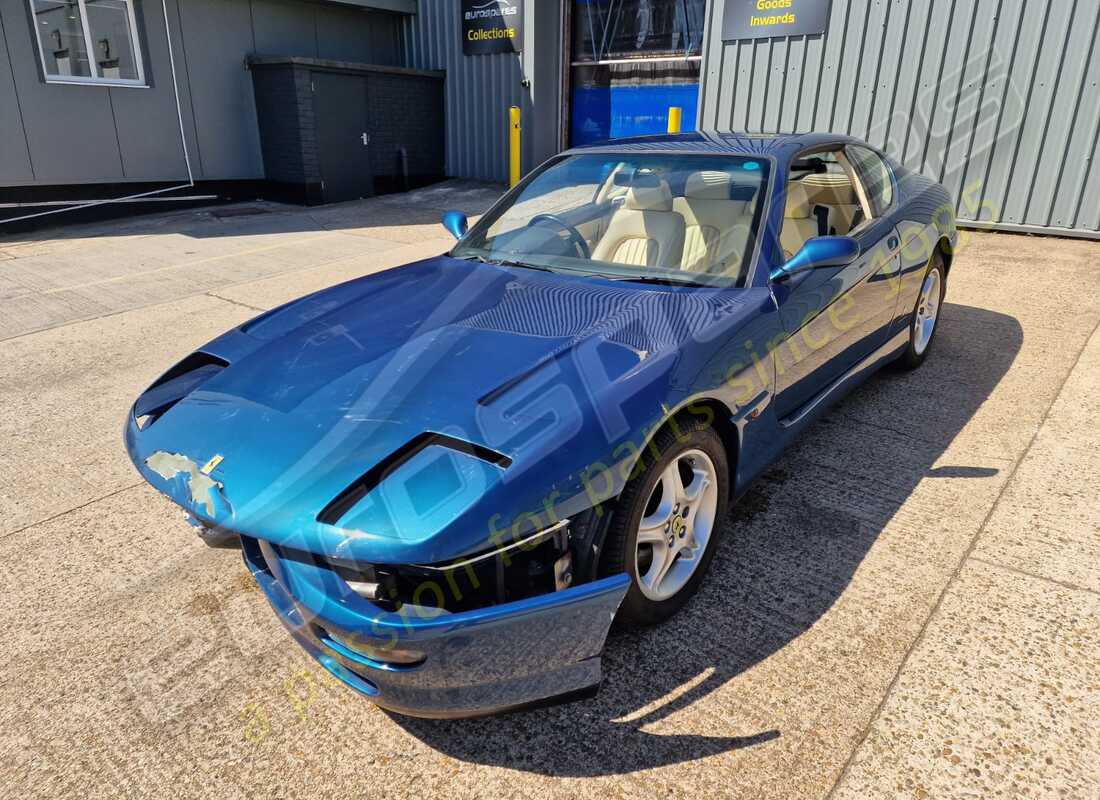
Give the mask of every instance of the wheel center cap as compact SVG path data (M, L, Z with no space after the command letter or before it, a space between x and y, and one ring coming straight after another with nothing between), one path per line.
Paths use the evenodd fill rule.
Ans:
M668 542L671 546L677 537L683 537L686 529L686 522L682 515L677 514L672 518L669 533Z

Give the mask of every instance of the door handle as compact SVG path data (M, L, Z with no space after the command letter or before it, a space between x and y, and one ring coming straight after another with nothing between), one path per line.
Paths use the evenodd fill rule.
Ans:
M891 236L888 238L887 243L888 248L892 251L896 250L899 245L899 240L897 236Z

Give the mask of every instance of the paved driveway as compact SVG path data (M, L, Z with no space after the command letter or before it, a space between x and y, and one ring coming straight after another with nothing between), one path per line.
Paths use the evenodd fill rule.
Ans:
M597 699L567 706L472 721L422 721L390 716L332 681L287 637L233 551L210 551L196 540L177 509L137 479L121 447L120 430L128 403L161 369L228 327L304 292L442 251L449 240L436 221L442 207L482 211L497 193L493 187L453 183L420 192L321 209L252 204L71 229L20 242L0 240L0 585L0 796L69 797L511 797L1097 797L1100 789L1100 244L992 234L969 234L953 271L936 352L916 374L876 377L822 420L762 479L735 510L704 591L678 618L661 628L611 637L605 653L605 684Z

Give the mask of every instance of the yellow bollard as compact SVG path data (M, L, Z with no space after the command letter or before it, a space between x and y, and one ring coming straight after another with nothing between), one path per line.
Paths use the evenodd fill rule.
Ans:
M676 134L681 132L682 111L681 107L671 106L668 110L668 125L667 132L671 134Z
M512 106L509 111L509 187L515 186L519 182L521 175L521 116L520 107Z

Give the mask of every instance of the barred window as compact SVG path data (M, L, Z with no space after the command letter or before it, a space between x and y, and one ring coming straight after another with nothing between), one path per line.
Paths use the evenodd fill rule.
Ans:
M144 85L145 81L135 16L134 0L29 0L43 72L47 82L123 85Z

